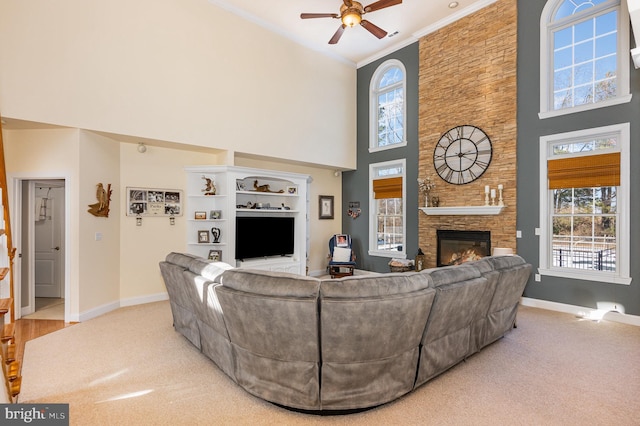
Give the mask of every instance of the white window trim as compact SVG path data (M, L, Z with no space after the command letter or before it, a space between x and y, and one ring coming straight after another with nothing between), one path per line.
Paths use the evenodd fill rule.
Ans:
M369 165L369 245L368 255L375 256L393 258L406 258L406 236L407 238L406 228L406 159L400 159L377 163L373 163ZM377 244L377 217L376 202L373 189L373 180L381 178L375 174L375 170L380 168L396 166L397 165L402 166L402 188L403 210L403 251L386 251L376 250Z
M630 269L630 242L629 238L630 206L630 123L623 123L614 125L544 136L540 137L540 228L539 251L539 265L538 272L542 275L627 285L631 284ZM552 231L550 220L551 205L550 200L552 191L548 189L547 168L547 160L551 158L551 146L562 141L590 138L613 133L619 135L619 144L618 148L621 153L620 185L617 192L617 205L619 213L619 221L617 225L617 265L616 272L600 271L571 270L567 268L553 267L551 263L550 242Z
M555 110L551 107L553 82L553 71L549 62L549 44L552 39L551 32L559 25L550 25L550 21L557 7L562 0L549 0L546 4L541 15L540 24L540 107L539 118L543 119L596 109L624 103L629 103L632 97L629 84L629 40L629 11L625 0L620 0L619 5L618 24L618 47L617 52L618 70L617 87L619 92L616 98L600 102ZM590 13L609 8L612 4L606 3L589 9ZM572 23L574 18L570 17L565 20Z
M406 83L407 78L406 69L403 63L396 59L391 59L384 62L377 68L372 77L370 82L369 99L369 122L370 126L369 137L369 153L407 146L407 128L406 124L407 116L406 112L407 108L406 103L407 96ZM389 68L397 67L401 69L403 73L403 79L402 83L397 83L403 87L403 141L399 143L386 146L378 146L378 116L377 112L378 108L378 89L379 81Z

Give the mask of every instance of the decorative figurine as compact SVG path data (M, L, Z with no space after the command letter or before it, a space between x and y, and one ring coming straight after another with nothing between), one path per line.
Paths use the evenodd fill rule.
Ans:
M219 243L220 241L221 231L219 228L213 227L211 230L213 238L213 243Z
M87 211L97 217L108 217L109 213L109 206L111 195L112 195L111 184L108 184L106 191L102 183L98 183L96 191L96 197L98 201L97 203L89 205L90 209Z
M205 189L203 189L204 195L216 195L216 188L213 179L202 176L202 179L206 180L205 181Z

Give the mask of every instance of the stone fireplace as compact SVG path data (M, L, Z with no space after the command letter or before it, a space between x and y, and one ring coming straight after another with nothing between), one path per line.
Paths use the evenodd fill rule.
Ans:
M491 235L490 231L472 231L450 230L437 230L437 266L458 265L470 261L476 260L491 254Z

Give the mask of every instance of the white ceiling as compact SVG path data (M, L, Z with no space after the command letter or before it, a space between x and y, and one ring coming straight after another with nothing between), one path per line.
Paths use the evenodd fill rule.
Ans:
M454 8L448 7L452 0L405 0L400 4L365 14L363 18L387 31L387 37L378 39L362 27L347 28L337 44L329 46L328 42L341 24L340 20L331 18L301 19L300 13L339 13L342 0L210 0L213 4L286 37L309 48L358 66L362 66L416 41L421 37L492 3L497 0L457 0L458 6ZM365 7L377 0L365 0L361 2Z

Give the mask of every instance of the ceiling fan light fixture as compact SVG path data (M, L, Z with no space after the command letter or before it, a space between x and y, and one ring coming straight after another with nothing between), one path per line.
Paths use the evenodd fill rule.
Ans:
M350 27L355 27L353 26L359 25L362 19L361 15L358 11L354 10L350 10L343 14L341 19L343 24Z

